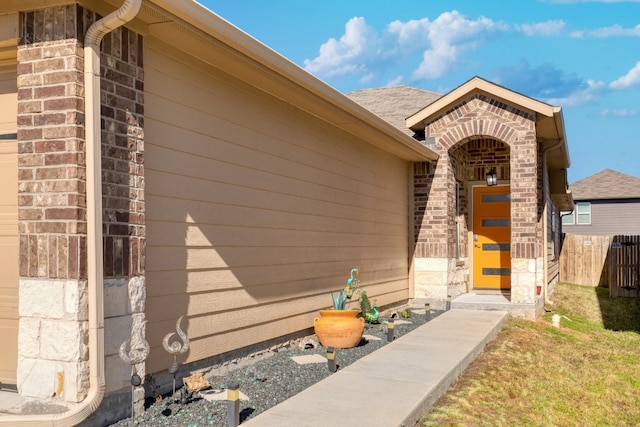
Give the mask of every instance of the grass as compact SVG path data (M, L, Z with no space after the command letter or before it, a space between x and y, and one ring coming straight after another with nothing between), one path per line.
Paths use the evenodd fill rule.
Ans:
M588 287L563 283L558 286L552 296L553 304L546 307L552 310L534 322L513 318L508 320L500 334L471 365L451 388L419 422L417 426L640 426L640 310L635 298L609 298L608 289ZM560 329L551 326L552 314L562 315Z

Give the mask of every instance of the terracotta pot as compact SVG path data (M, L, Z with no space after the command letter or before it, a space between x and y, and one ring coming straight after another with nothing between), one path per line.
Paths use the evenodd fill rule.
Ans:
M314 329L319 341L324 347L345 348L351 348L357 346L361 340L364 330L365 319L361 317L357 317L360 311L356 310L320 310L321 317L314 318Z

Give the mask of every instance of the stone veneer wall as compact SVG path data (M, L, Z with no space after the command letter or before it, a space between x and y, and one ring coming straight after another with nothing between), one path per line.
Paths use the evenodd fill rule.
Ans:
M496 166L499 179L511 179L512 221L511 247L512 267L512 303L533 302L535 285L541 275L539 239L541 218L538 201L540 196L538 148L535 133L535 117L482 94L475 94L426 125L425 136L435 138L435 149L440 156L435 168L417 165L415 170L416 210L422 209L416 219L415 280L415 297L441 299L461 292L459 281L459 267L468 268L463 261L455 259L455 206L455 184L460 181L457 163L467 161L467 173L462 182L466 186L470 180L483 180L489 167ZM489 156L495 156L492 164L486 164L477 155L493 144ZM467 143L467 156L459 155L460 145ZM420 191L428 188L428 198Z
M83 34L99 17L75 4L20 13L21 37L18 49L18 135L20 264L18 389L22 396L77 402L85 399L89 385L88 339L86 187L84 118ZM117 352L117 347L131 336L132 325L142 330L144 313L144 200L142 126L143 104L142 39L124 28L107 36L103 42L102 71L103 228L105 248L105 349L109 355ZM107 360L107 390L122 388L130 376L130 367L114 369Z

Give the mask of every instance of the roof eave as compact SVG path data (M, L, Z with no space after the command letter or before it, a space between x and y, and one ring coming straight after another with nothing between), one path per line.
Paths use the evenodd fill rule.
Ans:
M566 169L551 169L549 172L549 190L552 199L558 208L563 211L569 211L574 209L574 202L571 190L569 188L567 182L567 173Z
M487 81L481 78L476 76L464 83L406 119L407 125L411 130L418 131L424 130L424 125L426 121L443 113L460 99L479 92L485 93L508 103L515 104L526 110L549 117L554 117L554 109L558 108L518 93L506 88Z
M239 61L253 65L246 73L252 73L253 78L242 77L249 84L310 114L383 150L409 161L432 161L438 158L437 153L404 133L290 61L198 3L187 0L147 0L152 4L199 30L234 52L235 58Z

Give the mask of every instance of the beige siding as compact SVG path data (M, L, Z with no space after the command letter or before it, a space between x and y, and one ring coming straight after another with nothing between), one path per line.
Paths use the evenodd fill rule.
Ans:
M148 339L153 348L148 368L151 372L167 369L168 355L159 348L163 336L173 330L177 317L187 314L187 332L193 343L187 362L220 354L311 327L318 309L330 306L329 290L344 287L351 267L360 267L362 282L379 306L408 299L408 188L409 164L339 132L290 106L182 55L150 39L145 52L145 166L147 239L146 258Z
M15 70L7 72L0 71L0 135L6 135L0 142L0 284L0 342L2 346L0 353L0 382L15 384L16 380L17 355L18 315L18 278L19 274L18 261L19 260L17 190L18 186L17 143L15 139L6 139L7 134L16 133L17 103L16 74Z
M0 135L10 133L15 133L17 128L16 120L17 114L17 80L15 67L11 69L11 67L4 68L0 67Z

